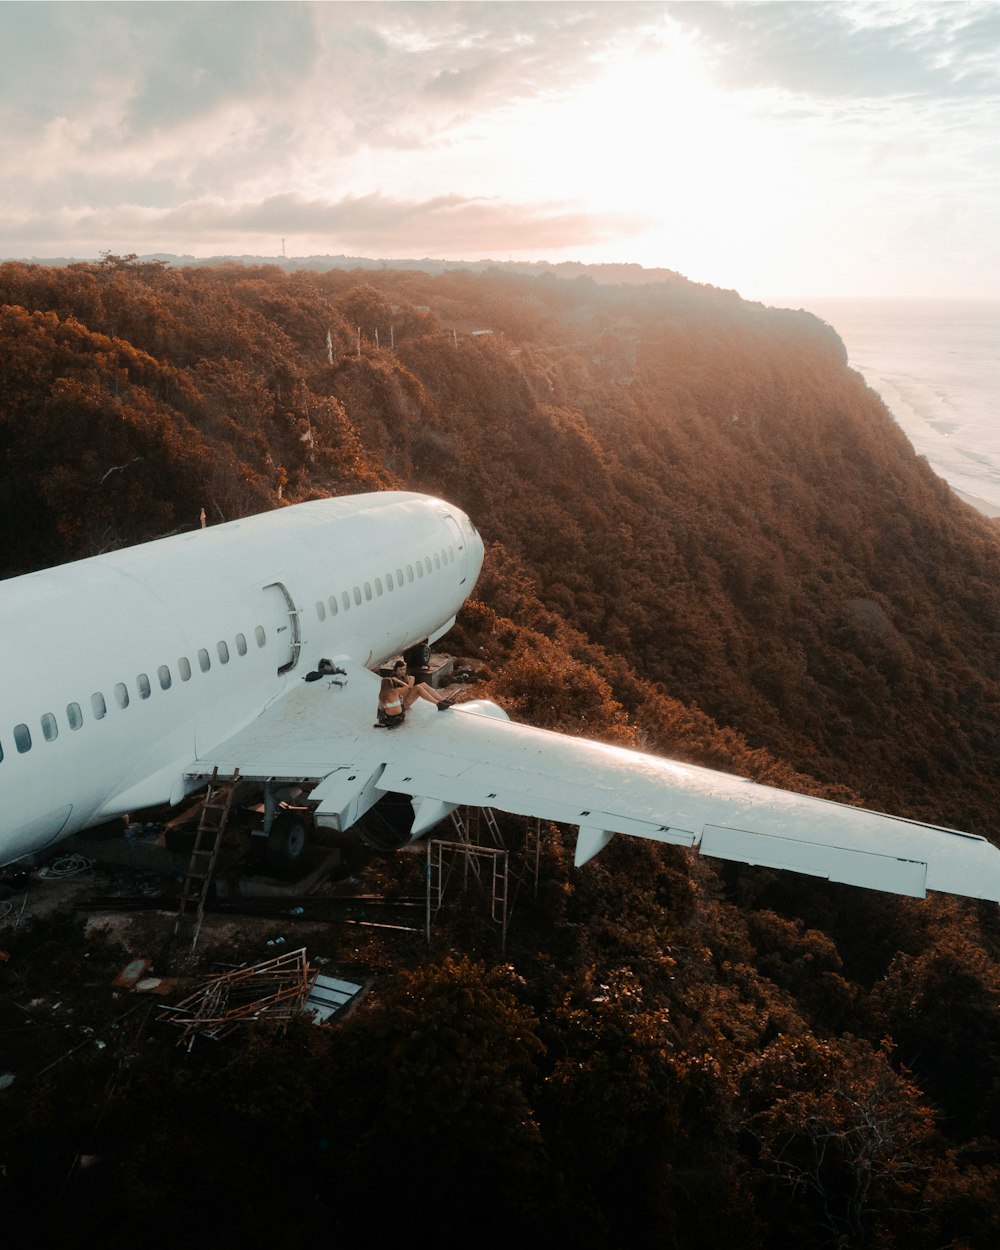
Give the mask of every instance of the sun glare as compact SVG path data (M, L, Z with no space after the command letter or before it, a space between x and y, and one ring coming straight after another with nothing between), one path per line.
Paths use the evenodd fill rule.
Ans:
M673 268L721 283L728 264L742 271L747 250L761 256L780 248L797 200L795 176L780 132L714 86L694 54L663 48L611 63L600 78L566 98L518 117L519 159L510 166L508 192L524 199L548 198L572 202L593 213L643 219L649 224L642 234L622 238L621 254L642 263Z

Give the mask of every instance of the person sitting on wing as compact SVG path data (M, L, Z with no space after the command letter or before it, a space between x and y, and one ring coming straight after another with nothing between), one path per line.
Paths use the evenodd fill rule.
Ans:
M440 695L425 683L416 683L413 677L408 675L405 662L401 660L394 665L392 676L382 678L379 696L379 721L383 724L395 726L402 723L407 709L419 698L435 704L439 710L446 710L452 706L452 701Z

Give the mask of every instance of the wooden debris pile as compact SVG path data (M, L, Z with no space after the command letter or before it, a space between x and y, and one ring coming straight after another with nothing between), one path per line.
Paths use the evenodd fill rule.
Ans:
M163 1007L157 1019L177 1025L183 1031L178 1043L190 1049L197 1034L217 1040L245 1025L264 1020L282 1029L304 1008L312 990L315 972L308 963L304 947L255 965L238 969L213 978L176 1005Z

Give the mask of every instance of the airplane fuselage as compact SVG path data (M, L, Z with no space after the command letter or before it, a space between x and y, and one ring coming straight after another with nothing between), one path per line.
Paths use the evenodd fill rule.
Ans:
M402 491L313 501L0 582L0 863L5 863L112 817L163 802L178 802L195 783L185 774L197 754L247 725L323 656L344 657L373 668L411 644L443 633L475 585L483 557L482 541L465 513L439 500Z

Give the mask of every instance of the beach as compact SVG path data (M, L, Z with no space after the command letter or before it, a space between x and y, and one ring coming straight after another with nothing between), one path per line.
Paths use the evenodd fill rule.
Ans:
M830 324L845 343L850 364L881 397L915 449L964 501L988 517L1000 517L1000 301L814 299L798 303Z

